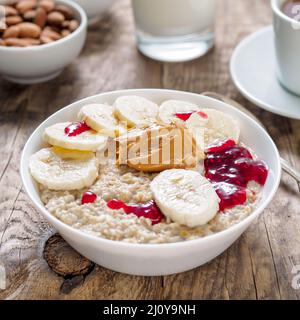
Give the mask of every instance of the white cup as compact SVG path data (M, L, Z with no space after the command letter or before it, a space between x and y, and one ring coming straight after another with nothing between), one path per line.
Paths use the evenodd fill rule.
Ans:
M296 15L295 19L289 17L282 11L282 7L286 0L271 0L271 2L273 13L273 24L275 36L275 46L277 61L277 75L280 82L284 87L295 94L300 95L300 21L300 7L299 9L298 20Z

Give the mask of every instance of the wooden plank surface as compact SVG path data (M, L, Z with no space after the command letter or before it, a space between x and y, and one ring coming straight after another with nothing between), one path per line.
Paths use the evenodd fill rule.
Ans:
M233 49L243 37L260 28L271 23L271 12L268 0L220 0L216 31L216 46L206 57L192 62L175 64L158 63L144 57L137 52L133 32L134 28L128 0L120 0L111 9L101 22L90 28L86 45L82 55L64 71L60 77L47 83L29 86L19 86L0 80L0 140L1 146L0 169L0 264L5 265L7 276L7 289L0 291L0 299L187 299L299 299L300 293L291 286L293 276L291 272L294 265L300 264L300 210L299 185L284 173L280 188L274 200L259 219L229 250L210 263L190 272L166 277L134 277L121 274L96 266L83 278L71 283L54 273L43 258L44 242L55 232L34 209L23 190L18 171L21 151L29 135L40 122L59 108L84 97L109 90L152 87L185 90L195 92L214 91L230 96L243 104L258 116L268 129L283 156L300 170L300 121L286 119L259 109L241 97L230 80L228 65Z

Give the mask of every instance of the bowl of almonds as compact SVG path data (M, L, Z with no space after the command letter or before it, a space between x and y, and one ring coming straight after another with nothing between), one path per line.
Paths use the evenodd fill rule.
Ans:
M10 1L0 1L0 74L9 81L26 84L43 82L52 79L60 74L64 67L71 63L80 53L82 49L86 38L87 26L87 18L83 9L77 4L72 1L66 0L12 0Z

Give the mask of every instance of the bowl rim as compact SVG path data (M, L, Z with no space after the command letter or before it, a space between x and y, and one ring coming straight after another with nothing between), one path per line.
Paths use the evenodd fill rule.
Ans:
M19 53L35 51L33 52L35 52L50 48L55 46L72 40L85 29L87 28L87 21L88 21L86 13L80 5L73 1L67 0L55 0L55 2L63 4L69 6L79 14L80 18L80 24L78 28L73 32L67 36L58 40L51 42L51 43L33 46L24 47L6 46L0 46L0 52L21 52Z
M279 186L282 171L278 149L270 136L264 128L253 119L241 111L228 104L216 99L196 93L177 90L161 89L128 89L105 92L87 97L76 101L60 109L45 119L33 132L28 139L23 149L20 162L20 170L22 182L25 190L30 199L38 210L43 213L46 219L52 224L56 224L60 227L67 230L75 236L84 238L95 243L102 243L107 245L118 246L131 249L134 248L147 250L162 248L174 248L192 245L196 245L201 242L205 242L215 240L216 242L227 235L232 234L240 228L247 228L248 224L262 213L262 212L272 200ZM143 95L143 93L159 92L161 91L167 93L178 93L190 96L199 96L203 97L209 101L219 103L236 112L242 114L250 122L264 133L270 144L274 150L278 169L277 175L274 176L275 182L272 187L269 194L264 201L260 203L251 214L241 221L224 230L202 237L196 239L179 242L151 244L143 243L132 243L106 239L98 236L92 235L68 225L61 221L46 210L45 206L40 204L31 193L25 175L26 166L25 161L25 152L33 138L40 129L49 119L54 118L58 114L64 110L71 109L75 104L82 103L96 97L104 95L117 94L117 95L138 94Z

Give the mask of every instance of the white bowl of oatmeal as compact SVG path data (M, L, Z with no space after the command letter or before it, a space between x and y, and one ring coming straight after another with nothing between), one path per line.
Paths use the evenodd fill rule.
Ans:
M248 116L231 106L208 97L186 92L157 89L138 89L104 93L78 101L58 111L43 122L33 133L25 145L21 160L21 175L25 190L37 209L71 246L83 255L102 266L123 273L148 276L174 274L195 268L211 260L226 250L249 226L272 200L279 185L281 169L277 148L265 130ZM195 124L205 127L202 152L196 166L182 158L178 163L166 166L160 162L149 170L149 166L143 166L127 159L123 165L107 162L95 165L95 156L86 155L103 147L103 136L110 136L107 141L120 140L123 134L119 128L117 139L112 133L116 128L111 129L112 116L129 122L132 127L149 116L152 124L139 124L142 130L152 125L156 118L160 122L170 122L171 109L181 125ZM64 170L69 156L74 160L71 164L67 162L68 172L61 171L57 178L53 173L47 176L49 165L62 166ZM148 116L143 118L138 112L140 100L136 100L136 110L129 105L140 97L147 100L141 109ZM70 132L81 131L79 138L68 139ZM100 113L107 109L104 119L94 112L95 104ZM74 127L74 123L84 123L83 127ZM216 167L221 160L223 168ZM78 160L78 155L88 158ZM233 170L244 175L232 174Z

